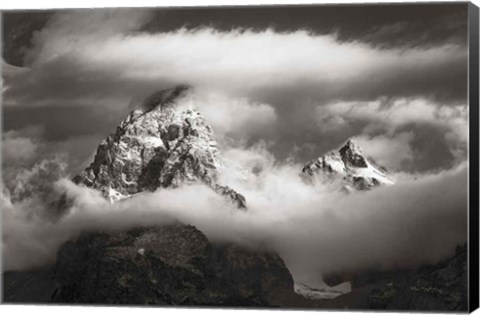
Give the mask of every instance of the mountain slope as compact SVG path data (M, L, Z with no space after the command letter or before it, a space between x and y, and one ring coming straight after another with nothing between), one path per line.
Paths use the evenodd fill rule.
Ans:
M292 278L282 259L277 254L265 252L256 252L233 245L212 245L202 232L192 226L179 224L137 229L111 234L100 233L86 234L75 241L64 244L59 252L55 272L56 290L52 296L52 301L59 303L67 303L180 305L275 306L271 300L279 292L294 295Z
M376 186L395 184L387 175L386 172L377 167L374 162L365 157L360 147L352 140L348 140L340 149L331 151L317 159L307 162L303 168L301 174L304 179L308 182L313 182L317 180L325 182L341 178L343 187L348 191L355 190L369 190Z
M141 109L132 111L126 119L117 127L116 131L105 139L99 146L93 162L73 180L78 184L82 184L100 190L104 196L113 202L133 195L143 191L154 191L159 188L175 188L185 184L201 182L210 187L218 193L228 198L240 208L245 208L246 202L243 196L227 186L222 186L217 183L217 173L221 164L213 131L199 112L195 110L187 98L190 88L186 86L179 86L172 89L159 91L145 100Z
M324 188L337 190L338 189L348 191L365 191L383 185L391 185L395 183L387 177L386 172L377 167L374 162L366 158L362 150L353 140L349 139L345 144L338 149L331 151L316 159L308 162L303 167L300 175L305 182ZM297 282L295 285L296 292L309 299L328 299L333 298L345 292L346 291L331 287L326 284L318 286L318 284L306 283Z
M66 243L62 248L56 265L42 270L3 273L3 300L7 303L63 303L156 304L277 307L303 309L336 309L369 310L377 309L443 312L447 311L466 312L468 303L467 245L459 246L454 256L436 264L409 271L369 272L348 276L353 283L353 292L330 299L316 299L311 293L320 293L309 288L306 298L294 293L292 279L281 258L273 253L256 253L231 245L221 247L210 244L204 235L192 226L175 225L156 228L147 228L117 233L113 235L99 234L86 235L73 242Z
M332 285L345 281L351 281L353 291L329 301L332 308L341 307L354 309L386 309L396 311L402 310L431 311L444 312L449 311L466 312L468 304L468 273L467 244L457 246L455 254L451 257L432 265L426 265L414 270L388 270L384 271L374 270L366 270L356 273L331 275L325 279Z

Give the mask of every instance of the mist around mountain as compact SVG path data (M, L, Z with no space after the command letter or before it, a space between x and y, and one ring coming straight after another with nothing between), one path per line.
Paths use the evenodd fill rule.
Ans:
M215 132L197 108L197 92L193 87L179 86L154 93L139 105L98 147L91 163L77 175L69 179L61 162L49 161L17 176L14 188L3 186L2 198L5 214L4 279L8 285L5 296L9 301L71 303L252 306L317 308L322 307L398 307L398 303L382 302L378 305L372 302L375 295L391 293L382 276L360 289L354 282L364 274L413 270L427 265L436 270L438 264L454 254L456 246L465 242L464 192L445 198L437 193L463 181L466 170L463 164L453 170L420 178L405 178L380 166L361 149L355 140L347 139L343 145L308 162L277 164L265 147L219 146ZM463 290L453 302L429 302L425 309L462 309ZM461 261L452 266L454 273L466 274ZM414 273L407 273L401 283L412 281ZM352 294L358 298L357 303L346 300ZM333 276L343 280L337 282L326 281ZM411 289L403 285L395 294ZM45 173L52 177L45 182Z

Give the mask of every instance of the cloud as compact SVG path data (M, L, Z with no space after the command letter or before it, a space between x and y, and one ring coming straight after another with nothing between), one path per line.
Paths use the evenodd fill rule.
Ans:
M110 98L116 99L135 96L160 86L167 86L177 83L184 83L247 95L268 98L274 95L292 94L296 97L311 97L324 100L370 98L385 95L415 95L424 94L458 98L466 98L466 89L459 82L465 82L467 71L467 51L463 45L443 43L436 46L380 49L357 41L339 42L334 35L319 35L303 30L282 33L267 29L255 31L246 29L241 30L219 31L209 28L191 30L183 29L162 33L135 32L149 17L144 11L87 11L60 13L41 31L34 36L35 47L29 53L31 71L10 80L14 82L6 94L7 100L15 99L17 103L45 106L53 101L94 103L101 98L104 103ZM450 75L439 75L439 71Z
M321 283L321 275L329 272L348 270L354 271L369 268L384 268L413 267L428 263L433 263L453 254L456 245L467 241L467 169L465 163L449 171L409 178L393 186L382 187L372 191L347 194L306 184L299 177L299 165L294 163L277 164L265 144L249 149L236 148L226 153L227 158L235 156L234 165L226 163L221 180L230 184L247 197L249 207L247 211L240 211L205 186L199 185L184 186L178 189L163 189L153 193L143 193L112 205L97 191L78 186L63 178L54 185L57 194L66 193L74 202L66 215L54 223L41 217L28 215L32 197L13 204L5 197L2 206L4 210L3 248L4 266L7 270L30 268L53 262L59 246L65 241L76 237L86 231L114 231L139 226L168 224L175 220L195 225L214 242L233 242L257 249L273 250L279 253L297 280ZM49 204L36 202L37 213L48 213Z
M2 133L2 163L10 166L17 165L23 165L35 159L40 145L38 141L44 132L44 128L41 126L30 126L19 130L10 130Z
M58 158L57 159L47 160L43 160L33 165L32 169L25 169L17 173L14 180L9 181L10 187L7 186L11 200L14 202L18 201L21 202L27 200L30 205L37 203L39 205L34 205L31 210L29 210L32 215L44 216L46 214L42 212L36 212L35 207L37 210L42 203L54 203L58 197L60 196L54 193L53 184L55 181L65 176L66 164Z
M224 94L203 89L191 88L183 96L175 100L175 106L180 109L185 108L194 108L198 110L215 132L216 136L222 139L226 137L230 139L243 140L254 135L261 135L265 136L276 122L277 116L274 108L269 104L262 103L251 101L246 98L230 96ZM130 103L130 108L139 108L143 102L143 98Z
M403 98L391 99L381 98L373 101L355 101L339 102L317 105L316 110L316 123L321 132L328 134L333 134L346 129L359 140L366 153L376 157L385 166L389 165L395 169L402 165L402 170L426 170L438 167L447 168L453 164L464 162L467 158L468 134L468 106L461 103L441 104L425 98Z
M13 137L6 136L1 143L3 147L2 152L3 163L11 164L30 160L34 157L37 149L37 145L30 140L32 139L20 137L11 138Z
M424 98L403 98L389 99L381 98L373 101L362 101L334 102L327 105L321 105L317 106L317 113L319 118L324 118L325 115L339 115L345 119L356 120L366 120L372 122L372 129L375 123L378 124L389 125L391 129L404 125L412 123L417 124L428 124L442 126L447 126L456 125L467 120L468 116L468 107L464 104L439 104ZM459 138L463 137L464 141L466 135L459 132ZM467 130L462 127L462 131Z
M467 27L465 21L467 18L467 11L458 7L457 10L451 10L445 11L426 18L425 13L415 12L421 16L414 17L411 11L405 8L404 12L410 16L397 19L390 17L385 23L372 26L369 30L357 36L363 41L376 45L384 47L395 46L406 46L410 47L435 45L439 42L454 42L465 45L465 41L467 38ZM398 12L398 8L391 8L395 10L397 15L403 14Z
M434 155L423 158L422 169L427 169L429 165L443 167L449 163L465 160L465 129L462 125L468 113L466 106L467 50L459 41L435 41L428 45L369 45L357 40L340 41L337 34L320 34L302 30L278 32L271 29L232 29L220 31L209 27L175 29L167 32L140 31L152 17L144 10L85 10L58 12L50 22L34 36L34 47L28 52L30 69L10 73L5 79L8 89L4 92L6 124L11 128L38 123L46 125L46 138L50 141L64 141L72 138L101 139L114 130L117 124L126 117L131 104L155 91L181 83L193 85L199 93L196 99L199 108L221 138L227 136L250 146L260 140L271 143L270 151L280 160L292 157L304 162L336 147L350 137L365 133L370 137L378 136L393 121L393 128L407 128L396 132L414 132L414 140L419 139L417 126L438 128L443 137L437 147L448 148L448 154L443 155L448 162L436 163ZM425 152L414 148L418 141L412 141L415 156L425 156ZM95 147L93 139L88 145L84 140L85 150L92 151ZM87 154L75 153L83 156L74 159L83 159ZM161 16L156 16L156 22L161 23ZM409 131L407 122L414 124Z
M277 121L277 116L275 110L272 105L268 104L251 101L245 98L236 98L230 97L220 94L199 92L193 95L192 103L204 116L209 124L211 124L217 135L233 137L248 138L254 135L266 135L272 127Z
M90 9L65 10L55 13L43 29L34 33L33 38L33 48L27 53L27 64L43 63L47 63L51 60L68 53L76 47L98 41L110 36L114 36L120 33L135 31L148 21L152 14L146 9L117 9L113 8L107 9Z
M385 135L381 135L370 137L365 135L354 137L354 139L363 150L378 163L383 166L392 171L402 169L402 164L411 163L413 159L413 151L410 143L414 136L413 132L403 132L390 137Z
M96 147L104 136L85 136L71 137L65 140L53 141L47 139L45 125L28 125L17 130L11 129L2 133L1 151L2 157L2 180L5 185L11 189L18 187L24 183L26 178L30 177L30 173L38 173L38 171L46 167L46 163L62 164L62 174L76 174L81 170L81 166L85 167L86 163L90 163L92 159L86 160L91 157ZM46 180L50 179L48 172L42 175ZM55 172L52 168L49 172ZM33 188L30 184L29 190Z
M401 24L375 29L365 40L377 43L372 45L350 38L341 42L336 34L318 34L303 30L278 32L271 29L232 29L221 31L206 27L151 33L139 31L150 18L144 10L97 10L61 11L33 38L33 49L27 52L29 69L5 68L4 110L6 130L2 135L3 181L1 204L3 212L3 256L5 269L27 269L53 262L60 244L88 230L108 231L155 224L167 224L175 220L196 225L214 242L235 242L255 248L274 250L280 254L296 278L308 282L321 282L321 275L333 271L379 268L413 267L437 261L452 254L456 245L467 240L467 178L468 108L466 103L467 51L460 39L434 41L426 45L396 43L380 46L381 39L400 32L407 26ZM77 186L65 178L67 173L74 174L87 163L99 142L110 133L135 105L152 92L180 83L195 86L194 92L180 102L194 104L212 126L220 142L224 161L219 180L247 196L248 211L239 211L204 186L196 185L144 194L111 205L96 191ZM366 153L398 175L399 183L364 193L342 194L328 187L307 185L298 176L304 162L338 146L350 137L355 137ZM50 219L57 209L54 204L64 192L73 199L72 208L55 223Z

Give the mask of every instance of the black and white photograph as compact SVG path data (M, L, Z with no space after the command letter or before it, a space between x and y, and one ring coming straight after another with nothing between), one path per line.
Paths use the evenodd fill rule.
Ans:
M2 11L1 69L2 101L1 173L2 303L14 304L240 308L252 309L468 312L472 304L469 274L475 270L478 279L478 262L469 266L469 257L478 252L478 238L470 240L468 231L478 231L478 135L469 134L478 123L478 90L478 7L468 2L421 2L417 3L335 4L47 9ZM476 194L477 209L471 209L470 194ZM476 187L472 188L471 167L476 170ZM476 87L471 82L476 58Z

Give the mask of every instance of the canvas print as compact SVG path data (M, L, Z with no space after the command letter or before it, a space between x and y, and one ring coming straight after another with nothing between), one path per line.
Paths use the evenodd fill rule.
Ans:
M469 214L469 55L470 59L469 22L474 5L464 3L383 4L367 5L301 5L289 6L114 8L2 11L2 140L1 144L2 274L3 303L32 304L192 306L338 310L467 311L469 300L468 234Z

